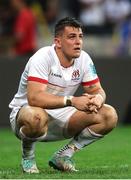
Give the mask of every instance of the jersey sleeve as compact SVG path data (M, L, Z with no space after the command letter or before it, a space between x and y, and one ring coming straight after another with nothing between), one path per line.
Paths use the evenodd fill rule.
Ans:
M30 60L28 67L29 68L28 71L28 76L27 80L30 81L34 81L42 83L48 83L49 67L49 61L48 57L45 56L47 55L43 55L42 57L42 55L38 53L34 55Z
M84 54L84 63L83 67L84 71L84 74L82 82L82 86L88 86L96 83L100 81L99 80L95 67L95 66L92 60L88 54Z

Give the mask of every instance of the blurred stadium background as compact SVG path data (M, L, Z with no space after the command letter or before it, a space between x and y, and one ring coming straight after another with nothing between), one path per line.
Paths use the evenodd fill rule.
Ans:
M36 38L37 49L43 46L50 45L52 44L53 30L54 25L58 19L67 16L77 17L84 25L84 48L91 56L95 64L97 71L107 95L107 103L111 104L117 109L119 116L119 124L131 124L131 120L130 116L131 112L131 84L130 80L131 74L131 0L26 0L36 18L37 32L37 40ZM9 127L9 115L10 111L8 107L9 102L10 102L17 90L19 79L25 65L29 58L29 54L20 54L14 55L12 51L15 37L13 30L13 26L18 13L13 11L10 5L11 0L0 0L0 80L1 84L0 91L0 127ZM81 86L76 94L79 95L82 90Z

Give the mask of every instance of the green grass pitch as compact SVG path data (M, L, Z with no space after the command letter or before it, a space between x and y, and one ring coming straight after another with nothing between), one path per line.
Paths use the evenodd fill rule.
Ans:
M40 174L23 174L20 167L21 155L20 141L13 134L10 129L0 129L0 178L3 179L131 179L131 126L121 126L116 128L109 134L102 139L96 142L85 148L81 151L76 153L73 159L76 163L76 167L80 171L71 173L56 171L52 169L48 166L48 160L54 152L64 145L68 141L61 141L46 143L40 142L36 144L36 158L37 164L40 170Z

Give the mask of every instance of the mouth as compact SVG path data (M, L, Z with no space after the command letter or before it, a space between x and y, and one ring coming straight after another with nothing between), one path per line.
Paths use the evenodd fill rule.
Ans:
M80 51L82 49L79 47L74 48L75 51Z

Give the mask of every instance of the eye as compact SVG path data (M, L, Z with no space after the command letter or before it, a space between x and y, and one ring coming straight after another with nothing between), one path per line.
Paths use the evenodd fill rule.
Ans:
M79 37L82 39L83 39L83 35L82 33Z
M69 39L73 39L77 36L74 35L71 35L70 34Z

